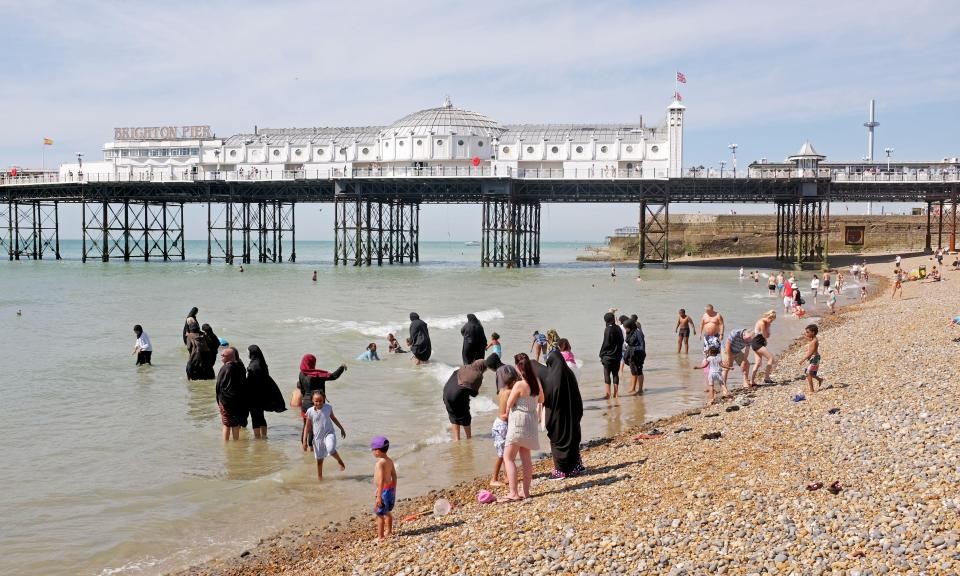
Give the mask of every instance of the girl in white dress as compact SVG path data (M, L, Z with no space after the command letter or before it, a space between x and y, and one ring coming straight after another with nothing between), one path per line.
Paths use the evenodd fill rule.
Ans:
M509 490L506 500L519 500L529 496L532 479L532 465L531 450L539 450L539 437L537 408L543 401L542 389L533 367L527 354L522 353L515 356L516 367L521 379L514 383L506 405L506 413L500 416L508 419L508 425L504 455L504 463L507 475ZM522 482L518 490L518 477L515 458L519 455L523 469Z

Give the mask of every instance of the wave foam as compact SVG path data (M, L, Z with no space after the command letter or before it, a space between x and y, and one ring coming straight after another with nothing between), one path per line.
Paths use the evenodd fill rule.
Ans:
M294 324L316 326L322 331L334 333L354 332L373 337L384 337L389 333L404 335L410 321L387 322L369 321L339 320L303 316L280 321L284 324ZM437 330L455 329L460 327L466 322L466 314L456 315L457 316L429 317L422 318L430 328ZM482 322L505 318L504 313L498 309L489 309L473 313Z

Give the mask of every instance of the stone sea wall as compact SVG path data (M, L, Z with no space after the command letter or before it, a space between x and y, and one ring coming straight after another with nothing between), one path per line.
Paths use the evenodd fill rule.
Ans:
M696 215L680 214L671 216L669 227L669 245L670 259L773 255L776 251L776 215ZM897 215L893 216L843 216L830 215L829 254L909 252L921 251L925 246L926 216ZM637 260L638 240L636 235L610 237L606 253L600 251L583 259ZM936 229L933 229L933 243L936 244ZM944 229L944 243L949 234Z

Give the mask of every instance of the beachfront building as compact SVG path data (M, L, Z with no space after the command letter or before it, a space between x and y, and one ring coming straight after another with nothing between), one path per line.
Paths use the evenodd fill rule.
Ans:
M504 125L485 115L454 106L448 97L440 107L422 110L403 117L387 126L260 129L223 138L215 136L207 126L115 128L113 141L104 144L102 160L63 164L60 176L68 180L83 174L84 179L150 180L208 178L266 179L348 177L374 177L484 175L505 177L558 176L592 178L663 178L681 176L684 106L675 100L669 107L663 123L652 127L642 124L536 124Z

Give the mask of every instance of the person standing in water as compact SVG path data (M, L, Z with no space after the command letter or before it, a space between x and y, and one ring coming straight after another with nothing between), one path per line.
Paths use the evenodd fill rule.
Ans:
M692 330L694 335L696 335L696 331L691 317L687 316L685 309L681 308L679 314L675 330L678 335L678 345L677 354L681 353L681 349L683 349L685 353L689 353L689 338Z
M198 313L198 308L193 306L186 317L185 322L183 329L183 342L186 347L187 343L190 324L191 319L199 328L199 324L196 317Z
M141 325L137 324L133 328L134 333L137 337L133 353L137 356L137 360L136 365L151 365L152 347L151 341L147 333L144 332Z
M283 395L276 383L270 375L268 367L261 349L256 345L248 346L249 361L246 376L251 424L255 438L267 439L267 423L264 416L264 411L277 412L285 412L286 408Z
M432 353L432 347L427 324L422 320L416 312L411 312L409 316L411 322L409 329L409 348L417 365L425 363L429 360Z
M467 321L461 329L461 334L463 338L462 349L462 356L463 364L466 365L484 358L487 341L485 333L481 323L473 313L467 315Z
M316 269L315 271L314 269L312 276L312 280L313 282L317 282L317 278L318 278Z
M342 364L333 372L317 369L316 365L317 359L313 354L305 354L301 360L297 388L299 395L299 405L304 426L306 426L306 412L312 405L312 393L318 390L324 393L325 400L326 394L325 386L327 381L337 380L347 369L346 365ZM295 401L290 407L296 407L297 403Z
M605 399L611 398L611 384L613 385L612 398L618 398L620 364L623 358L624 340L623 330L615 324L615 315L611 312L607 312L604 316L605 327L603 339L599 354L603 370L603 375L605 386Z
M643 365L646 357L645 344L645 338L640 325L635 318L629 318L625 324L626 332L625 342L626 346L625 356L626 364L629 367L631 376L631 383L630 394L634 394L638 395L643 393L644 378L643 371Z
M248 412L246 382L246 371L238 356L236 348L228 347L221 352L222 365L217 376L215 393L223 427L223 441L238 440L240 428L247 426L247 416Z
M763 383L768 384L776 383L770 377L775 365L775 359L773 355L767 348L768 340L770 337L770 328L777 315L775 310L769 310L761 316L755 325L755 330L756 334L751 342L751 349L754 351L756 359L754 368L748 382L747 388L752 388L756 383L756 378L761 372L762 364L766 363L763 373Z
M721 314L717 313L712 304L705 305L705 312L701 319L700 330L703 341L704 351L712 347L720 348L724 333L724 320Z
M490 350L492 354L496 354L498 357L502 358L502 347L500 341L500 336L496 331L491 334L490 342L486 345L486 350Z
M472 416L470 410L470 398L478 395L483 379L483 374L487 368L485 360L478 360L468 365L465 365L454 371L449 378L444 387L442 396L451 426L451 436L454 441L459 441L462 427L468 440L472 437Z

